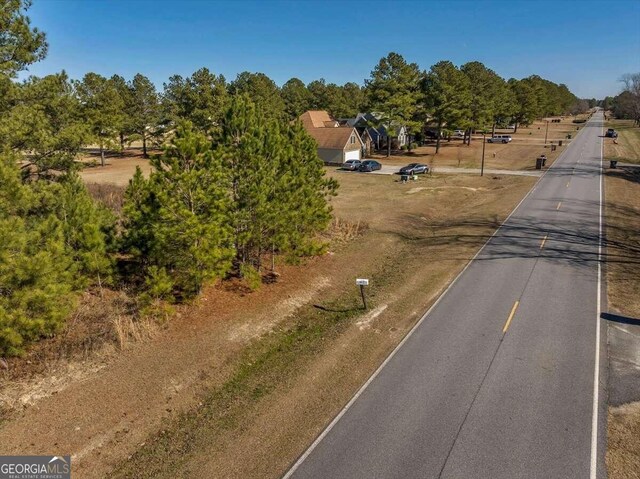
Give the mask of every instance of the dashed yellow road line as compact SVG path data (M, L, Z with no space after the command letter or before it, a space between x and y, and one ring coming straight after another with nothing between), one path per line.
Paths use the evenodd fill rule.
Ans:
M519 301L515 301L515 302L512 308L509 316L502 330L503 334L506 333L507 329L508 329L517 309L519 305Z
M561 200L558 204L556 209L559 210L561 206L562 202Z
M545 235L545 236L542 240L540 247L540 249L544 249L543 248L547 239L548 235Z

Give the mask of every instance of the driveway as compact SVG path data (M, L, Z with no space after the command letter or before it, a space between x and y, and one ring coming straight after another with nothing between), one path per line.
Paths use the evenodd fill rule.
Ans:
M543 171L541 170L513 170L491 169L485 169L484 173L488 175L505 175L538 177L542 175ZM480 169L470 168L440 167L434 167L432 170L433 173L442 174L480 174ZM381 170L368 173L356 172L345 170L337 170L345 173L356 174L392 175L397 173L399 169L399 166L383 165Z

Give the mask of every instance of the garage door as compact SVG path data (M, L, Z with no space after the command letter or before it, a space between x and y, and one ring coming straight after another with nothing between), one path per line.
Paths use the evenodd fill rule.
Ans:
M344 153L344 160L345 162L349 160L360 160L361 158L361 154L360 150L357 150L353 151L348 151Z

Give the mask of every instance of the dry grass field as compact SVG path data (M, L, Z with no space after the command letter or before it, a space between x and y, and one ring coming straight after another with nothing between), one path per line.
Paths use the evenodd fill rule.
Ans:
M75 472L81 477L225 477L258 478L279 476L394 347L536 181L530 177L431 176L404 185L389 175L346 175L330 171L342 183L337 197L331 199L337 219L329 253L296 266L279 265L280 279L253 292L232 281L210 286L194 304L178 306L174 317L158 331L97 363L89 359L47 367L46 376L58 378L54 384L35 377L25 382L20 395L10 391L21 409L8 415L0 432L0 451L41 454L55 449L72 452ZM371 278L368 312L361 309L354 279L360 275ZM102 180L104 184L91 186L98 196L118 194L111 177L92 177L88 181ZM3 380L0 391L4 398L15 383ZM120 184L127 175L113 168L114 176Z
M106 158L105 167L101 166L99 156L86 154L81 160L83 167L81 172L81 176L87 183L110 184L120 186L126 186L135 172L136 167L140 167L144 174L148 175L151 169L149 161L144 158L140 149L126 149L122 154L110 155Z
M607 243L607 254L612 260L607 262L607 285L609 310L624 317L640 319L640 264L636 261L614 261L619 256L640 258L640 168L620 168L607 170L605 181L606 205L605 211L607 227L606 233ZM640 401L616 407L610 407L608 422L608 440L607 463L610 479L640 479ZM611 121L607 126L617 129L620 134L616 144L609 138L605 139L605 160L616 159L622 162L631 163L640 163L640 128L632 126L630 121Z
M547 125L546 121L538 121L527 127L519 127L515 134L510 130L497 130L496 134L510 134L514 140L508 144L499 144L487 143L485 150L485 168L492 169L521 170L535 170L535 159L545 153L549 159L546 165L551 165L571 141L566 137L570 134L575 137L582 125L571 123L577 117L566 117L559 123L549 123L547 139L547 144L544 143L546 129ZM439 153L435 156L435 143L417 148L410 153L394 154L388 159L384 153L375 154L371 156L385 164L397 165L399 167L411 162L419 162L438 167L480 168L482 155L482 136L474 136L469 146L463 145L461 139L454 139L441 142L441 148ZM561 139L564 145L551 152L551 141L557 146Z
M610 127L615 129L619 132L619 136L615 144L613 140L607 139L605 155L605 160L617 160L621 162L629 163L640 164L640 128L634 125L632 120L615 120L608 123Z

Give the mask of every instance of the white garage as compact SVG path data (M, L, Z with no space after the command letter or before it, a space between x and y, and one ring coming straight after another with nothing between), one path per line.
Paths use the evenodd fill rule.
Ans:
M345 162L349 160L360 160L361 158L361 151L359 148L358 150L346 151L344 153L344 162Z

